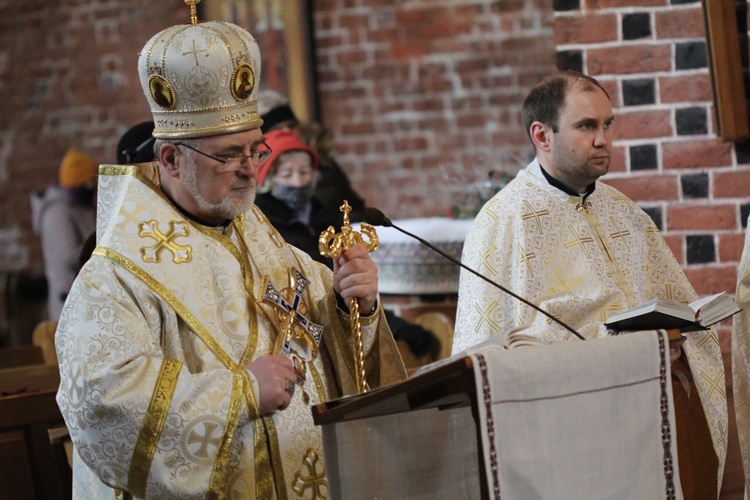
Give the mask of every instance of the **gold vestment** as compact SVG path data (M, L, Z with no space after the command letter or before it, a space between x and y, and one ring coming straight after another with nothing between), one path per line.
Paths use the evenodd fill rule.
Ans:
M56 337L61 376L58 402L75 445L74 492L77 496L100 497L104 484L142 498L313 498L327 494L321 434L312 422L311 405L356 392L354 342L347 313L337 307L330 270L284 242L256 207L236 219L223 231L205 227L183 216L162 192L135 166L103 166L100 172L98 246L76 280L62 315ZM290 278L298 272L309 282L295 288L302 300L294 300L295 328L306 322L324 327L319 348L297 329L290 349L303 371L288 409L258 416L258 382L246 366L258 357L274 353L275 339L284 332L285 313L267 297L269 284L288 299L295 293ZM368 381L371 388L405 379L405 370L381 310L362 320Z
M743 310L733 318L731 346L734 402L739 444L745 477L745 497L750 499L750 232L746 232L744 247L738 272L738 282L736 292L736 303Z

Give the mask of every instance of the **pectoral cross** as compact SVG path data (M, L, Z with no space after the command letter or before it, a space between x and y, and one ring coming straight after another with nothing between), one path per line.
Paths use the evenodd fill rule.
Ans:
M264 300L278 306L277 314L283 326L283 333L277 341L277 347L273 350L283 356L287 356L291 351L291 344L295 325L303 331L294 337L299 340L306 334L315 353L320 344L323 329L322 325L314 323L306 316L308 309L301 295L310 283L296 268L290 268L289 287L282 289L279 293L266 277Z
M352 230L349 219L350 207L346 199L340 209L344 215L341 233L337 234L332 226L322 233L319 239L319 250L321 255L335 259L341 254L356 244L363 244L369 252L376 251L378 244L377 233L373 227L365 223L361 223L361 233ZM356 381L360 393L368 392L368 388L365 376L363 345L358 301L355 296L349 300L350 316L350 326L356 337ZM368 236L370 242L365 242L362 233Z

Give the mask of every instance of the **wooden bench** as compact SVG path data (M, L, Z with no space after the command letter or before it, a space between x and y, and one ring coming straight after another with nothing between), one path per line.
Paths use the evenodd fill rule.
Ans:
M65 426L55 398L59 382L58 366L37 364L0 370L0 394L6 394L0 397L0 498L70 499L72 495L72 475L63 444L51 444L49 430Z
M0 349L0 369L14 368L27 365L40 364L44 363L44 359L42 349L36 345L26 345L24 346L4 347Z

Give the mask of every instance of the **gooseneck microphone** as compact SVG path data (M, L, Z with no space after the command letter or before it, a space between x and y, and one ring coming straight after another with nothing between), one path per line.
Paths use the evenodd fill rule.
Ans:
M452 256L446 253L422 238L403 229L397 226L379 210L372 207L367 207L364 212L364 221L374 226L391 227L415 239L432 250L464 269L468 271L513 297L543 314L563 327L572 333L581 340L586 340L578 332L561 320L551 314L492 280L476 271L468 267Z

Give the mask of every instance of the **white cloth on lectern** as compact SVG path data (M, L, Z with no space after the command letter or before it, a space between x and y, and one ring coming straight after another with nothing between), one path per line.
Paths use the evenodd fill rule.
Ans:
M545 346L508 349L495 345L484 345L467 351L474 365L485 464L490 498L516 499L647 498L682 498L677 461L676 435L670 376L668 346L664 332L650 331L578 342L574 341Z

